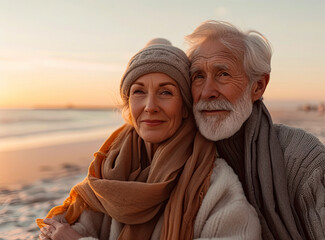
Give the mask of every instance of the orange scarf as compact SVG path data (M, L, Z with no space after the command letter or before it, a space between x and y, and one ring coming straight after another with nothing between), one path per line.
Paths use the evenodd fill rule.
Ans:
M50 217L66 212L65 217L70 224L74 223L83 211L88 208L105 213L124 225L118 239L149 239L161 214L164 214L164 223L160 239L189 239L193 237L193 229L194 221L202 200L210 185L210 176L216 156L216 150L213 142L206 140L197 132L192 119L188 118L174 136L159 145L152 159L148 159L143 140L139 137L133 127L125 125L113 133L95 155L95 159L90 165L87 178L72 189L70 195L65 201L63 205L53 208L46 217ZM39 218L37 222L40 227L45 225Z

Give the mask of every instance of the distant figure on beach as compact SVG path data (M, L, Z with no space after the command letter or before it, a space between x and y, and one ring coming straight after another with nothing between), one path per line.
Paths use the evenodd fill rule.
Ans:
M247 200L256 208L262 227L263 239L287 240L312 239L325 239L325 188L324 184L325 156L325 147L316 137L302 130L274 124L268 111L262 100L263 94L269 82L271 68L270 64L272 52L268 40L261 34L255 31L243 32L227 22L209 21L203 23L198 27L187 38L190 45L188 53L191 64L192 95L194 104L193 111L198 128L202 135L216 143L218 153L224 158L238 176L243 186Z
M215 143L204 138L197 130L192 112L191 82L189 72L190 62L183 51L171 45L167 40L156 39L150 42L131 59L121 80L120 91L124 104L123 112L127 123L113 133L95 155L95 159L90 165L87 178L81 183L72 188L70 195L62 205L52 209L45 220L38 219L37 222L41 229L40 239L131 239L135 240L156 239L261 239L261 226L255 209L248 203L238 178L224 160L218 157Z
M325 104L323 103L321 103L319 104L317 109L320 115L323 116L325 113Z

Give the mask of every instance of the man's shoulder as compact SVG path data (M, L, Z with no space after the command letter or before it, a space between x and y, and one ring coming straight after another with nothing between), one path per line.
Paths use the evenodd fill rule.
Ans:
M317 137L303 129L299 128L292 127L282 124L274 124L274 127L281 146L284 148L288 147L290 145L293 147L301 147L304 149L313 147L317 146L324 149L325 151L325 147L324 145Z
M279 124L275 124L274 126L281 147L284 155L284 159L288 174L290 172L296 174L308 176L308 175L312 174L315 170L323 172L325 171L325 146L317 137L310 133L302 129L291 127L285 125Z
M294 205L295 210L309 237L315 239L324 239L323 227L325 223L324 212L324 200L325 196L324 185L325 163L325 148L318 138L302 129L276 124L274 127L284 154L284 163L287 176L289 197Z

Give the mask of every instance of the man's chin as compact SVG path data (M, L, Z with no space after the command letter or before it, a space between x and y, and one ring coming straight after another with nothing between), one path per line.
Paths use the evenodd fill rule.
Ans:
M199 126L199 130L202 135L203 136L209 140L214 141L218 141L226 139L234 135L239 129L233 129L228 131L222 130L222 131L218 128L211 130L213 129L207 129L203 127L201 129Z
M206 118L201 115L197 115L195 116L196 122L197 125L201 134L206 138L212 141L218 141L223 140L229 138L234 135L237 131L239 131L243 124L247 119L250 115L238 117L233 111L230 115L225 118L221 120L221 119Z
M229 138L239 131L244 122L248 119L252 111L253 106L250 95L250 88L248 88L241 98L235 105L229 106L234 110L231 110L225 114L217 114L213 116L207 116L203 114L200 110L197 110L197 104L193 109L194 116L199 130L204 137L210 140L214 141L218 141ZM208 108L209 106L207 103L204 107ZM212 107L216 107L215 103Z

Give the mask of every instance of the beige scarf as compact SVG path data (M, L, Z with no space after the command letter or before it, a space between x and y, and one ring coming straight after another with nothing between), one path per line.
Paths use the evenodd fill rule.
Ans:
M88 208L105 213L125 225L124 226L118 239L149 239L160 216L164 213L164 221L161 239L191 239L193 235L193 229L194 221L202 200L210 185L210 176L216 156L215 144L205 139L197 132L192 119L188 118L173 137L159 145L152 158L149 159L143 141L131 126L125 125L112 134L104 144L89 167L88 177L84 181L73 188L68 199L60 206L49 211L48 218L66 211L66 218L70 224L76 221L84 209ZM39 226L42 226L42 221L38 220Z

